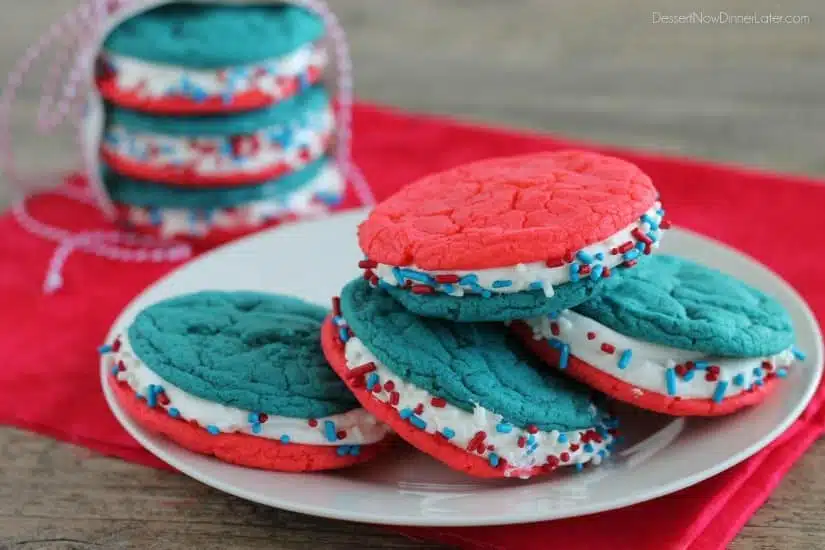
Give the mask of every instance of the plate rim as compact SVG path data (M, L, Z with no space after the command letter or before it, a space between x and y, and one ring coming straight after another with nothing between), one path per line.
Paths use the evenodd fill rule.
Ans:
M201 473L198 468L193 468L184 460L172 455L152 440L156 436L139 426L123 411L107 381L109 372L105 363L105 357L100 358L100 380L107 406L124 429L147 450L163 462L201 483L237 497L267 506L324 518L383 525L437 527L512 525L577 517L618 509L655 499L676 492L704 481L743 462L772 443L796 421L808 405L819 387L825 366L821 360L814 363L813 383L809 385L794 409L761 440L704 470L662 485L645 492L643 497L630 496L591 506L579 506L574 513L539 511L521 512L519 516L499 519L486 516L454 518L448 515L427 516L406 514L389 518L375 517L367 513L338 508L299 503L273 494L266 503L257 496L218 479ZM797 302L806 320L815 331L815 349L807 352L814 358L823 358L823 339L821 329L813 312L805 299L784 278L752 256L712 237L678 226L673 227L679 231L722 248L761 267ZM113 339L127 312L131 311L136 302L182 270L191 268L192 263L203 261L227 248L261 237L280 228L272 228L211 250L176 268L145 288L121 310L107 333L106 342ZM363 215L368 209L360 208L304 223L321 223L333 217ZM187 453L191 452L165 439L164 444L173 446ZM245 468L222 462L226 468Z

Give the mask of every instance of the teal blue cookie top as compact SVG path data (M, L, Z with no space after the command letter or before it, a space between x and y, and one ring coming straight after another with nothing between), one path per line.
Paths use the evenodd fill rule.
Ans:
M356 401L325 360L320 341L320 328L326 313L325 309L291 297L253 292L228 292L206 291L165 300L140 312L128 330L128 338L137 357L152 371L168 382L191 394L209 401L252 412L306 419L343 413L358 407Z
M504 325L496 323L456 323L417 316L410 313L381 289L374 289L361 278L349 283L341 292L341 312L354 333L377 358L398 376L433 395L445 399L453 405L471 413L477 405L502 416L505 421L523 429L532 424L544 431L586 429L600 424L604 415L594 406L587 388L542 366L541 362L526 351Z
M290 194L312 183L332 162L325 157L311 163L302 169L259 184L228 187L186 187L139 180L118 174L105 164L101 164L101 176L111 198L114 202L133 206L165 208L190 208L210 210L218 208L229 208L243 205L251 202L267 200L287 200Z
M187 116L159 115L135 111L107 104L106 123L108 127L116 125L121 126L130 131L175 136L200 138L211 137L220 137L251 134L269 128L298 125L309 126L330 106L329 94L322 85L316 85L303 92L263 109L234 113L230 117L223 114Z
M319 16L305 9L289 3L260 5L225 5L213 3L176 2L163 5L141 13L119 24L105 40L104 49L113 53L159 63L195 68L219 68L253 63L282 56L321 38L325 33L323 21Z
M382 285L390 295L410 311L423 316L450 320L458 322L505 321L545 315L578 305L598 293L603 283L602 279L595 282L588 279L576 281L554 287L554 296L548 298L541 290L492 295L488 297L477 294L465 294L462 298L441 293L418 294L390 285Z
M576 307L574 311L590 317L622 334L650 342L682 349L700 351L713 355L737 357L756 357L774 354L789 348L795 342L790 316L776 300L736 279L713 269L677 257L656 255L635 268L616 273L610 280L601 296Z

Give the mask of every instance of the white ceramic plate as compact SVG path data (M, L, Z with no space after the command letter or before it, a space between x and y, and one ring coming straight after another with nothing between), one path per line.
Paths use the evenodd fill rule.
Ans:
M808 352L807 360L797 365L764 404L729 417L714 419L676 419L629 409L621 424L629 442L603 466L526 481L516 480L480 481L455 472L411 448L352 469L326 474L282 474L237 467L190 452L142 429L128 418L114 399L105 380L108 372L101 366L103 386L109 406L128 432L152 453L189 476L225 492L266 505L319 516L365 522L404 525L485 525L528 522L576 516L618 508L665 495L699 482L746 459L772 441L796 419L810 399L821 376L822 342L817 324L807 305L784 281L757 262L711 239L674 228L663 241L662 250L697 260L738 277L778 298L792 314L800 348ZM123 311L111 329L108 341L125 328L138 311L166 297L206 289L244 289L293 294L326 306L348 280L361 274L356 264L362 256L356 244L355 227L365 215L361 210L267 231L213 251L181 267L143 292Z

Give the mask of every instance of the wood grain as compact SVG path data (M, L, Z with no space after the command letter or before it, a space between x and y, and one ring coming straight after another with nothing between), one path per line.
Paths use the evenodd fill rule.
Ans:
M582 139L809 174L824 175L825 79L825 3L815 0L782 1L754 0L704 1L701 5L674 0L581 0L569 3L527 0L331 0L350 36L359 95L365 99L486 122L553 132ZM402 548L435 547L406 539L380 528L319 519L257 506L217 492L185 477L131 465L13 429L0 429L0 549L153 549ZM820 521L825 504L825 445L819 443L800 461L730 546L735 550L808 549L825 547L825 525ZM43 138L29 132L40 95L34 81L26 81L11 120L20 165L42 172L70 167L76 154L66 131ZM7 72L29 43L74 2L70 0L0 0L0 74ZM709 15L724 10L733 15L753 12L809 16L808 25L653 25L653 11L675 16L700 10ZM0 185L0 202L9 189Z

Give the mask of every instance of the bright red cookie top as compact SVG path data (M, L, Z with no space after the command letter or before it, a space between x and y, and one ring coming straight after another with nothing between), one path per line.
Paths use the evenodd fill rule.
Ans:
M620 159L583 151L561 151L491 159L461 166L425 177L407 186L377 206L369 217L359 228L359 245L369 259L388 265L404 266L413 264L422 269L483 269L539 261L560 262L567 251L574 253L585 246L605 239L629 225L654 205L658 194L649 177L633 164Z

